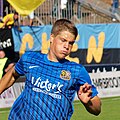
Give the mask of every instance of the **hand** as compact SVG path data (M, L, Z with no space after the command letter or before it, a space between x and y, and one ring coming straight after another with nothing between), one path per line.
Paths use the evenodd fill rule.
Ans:
M3 23L2 27L4 30L5 26L5 23Z
M86 103L84 104L88 103L91 98L92 94L92 92L91 85L90 85L87 83L83 84L85 85L80 86L80 88L78 92L78 98L79 98L81 102Z
M6 72L10 69L15 65L14 63L10 63L6 69L5 68L5 72Z

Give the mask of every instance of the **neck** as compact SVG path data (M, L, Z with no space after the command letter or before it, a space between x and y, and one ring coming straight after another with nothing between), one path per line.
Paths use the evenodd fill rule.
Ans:
M48 61L49 60L53 62L58 62L58 60L54 54L50 51L48 53L47 59L48 57Z

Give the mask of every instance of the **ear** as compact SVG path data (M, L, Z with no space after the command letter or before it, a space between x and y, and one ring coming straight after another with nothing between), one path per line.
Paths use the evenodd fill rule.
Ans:
M54 35L52 33L50 36L50 43L52 43L54 39Z

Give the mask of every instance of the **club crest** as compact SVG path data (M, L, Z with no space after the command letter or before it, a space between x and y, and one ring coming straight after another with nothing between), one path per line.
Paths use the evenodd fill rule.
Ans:
M66 80L70 80L71 78L71 73L68 71L62 70L60 76L61 79Z

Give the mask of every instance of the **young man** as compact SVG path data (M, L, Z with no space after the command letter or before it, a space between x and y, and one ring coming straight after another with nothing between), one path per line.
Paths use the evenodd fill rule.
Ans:
M14 26L14 24L18 24L18 18L19 16L17 12L14 13L8 14L3 18L3 19L0 25L0 28L6 28L4 27L12 28L10 27Z
M70 120L73 113L73 109L72 105L76 91L77 91L78 97L85 107L87 111L95 115L99 115L101 111L101 103L99 98L96 93L98 93L96 89L92 84L89 76L87 72L83 66L74 62L71 62L65 59L66 56L70 54L73 45L78 34L77 29L72 22L65 19L60 19L55 22L52 29L50 39L50 49L48 54L43 54L39 52L26 52L12 69L7 72L0 82L0 94L6 89L10 87L20 75L25 75L26 79L25 86L24 90L15 102L10 112L9 120L37 120L35 119L42 120Z
M0 23L0 27L1 29L8 28L10 29L14 26L16 26L18 31L21 32L22 32L21 28L20 27L19 21L18 20L19 16L17 12L12 13L8 14L7 14Z

